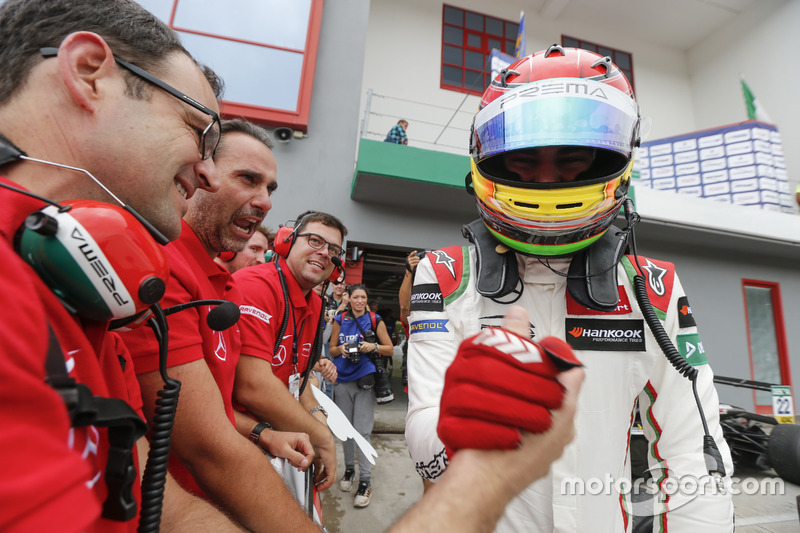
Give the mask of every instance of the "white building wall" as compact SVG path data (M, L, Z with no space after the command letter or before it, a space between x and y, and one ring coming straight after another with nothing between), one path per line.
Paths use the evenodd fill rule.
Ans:
M800 85L800 70L797 66L800 49L800 0L755 2L750 10L742 13L734 22L710 36L689 51L687 58L698 130L740 121L746 117L745 106L739 81L739 74L743 76L780 131L783 141L787 169L791 193L800 182L800 152L792 147L800 146L800 107L797 90Z

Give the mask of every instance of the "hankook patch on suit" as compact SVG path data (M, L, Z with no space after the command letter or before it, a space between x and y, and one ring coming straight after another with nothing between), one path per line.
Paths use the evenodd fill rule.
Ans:
M565 327L567 343L574 349L581 350L606 351L645 351L646 347L644 335L644 321L640 319L617 320L613 319L590 319L566 318Z
M443 311L444 307L442 294L438 284L423 284L415 285L411 296L410 311Z

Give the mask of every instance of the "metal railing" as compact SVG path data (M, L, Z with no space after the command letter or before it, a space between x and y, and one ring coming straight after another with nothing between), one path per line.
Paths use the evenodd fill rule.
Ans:
M458 108L426 103L389 95L378 94L369 89L366 95L366 100L360 128L360 137L375 140L383 141L391 128L401 119L409 122L407 133L409 141L408 145L419 148L468 156L470 126L476 110L466 104Z

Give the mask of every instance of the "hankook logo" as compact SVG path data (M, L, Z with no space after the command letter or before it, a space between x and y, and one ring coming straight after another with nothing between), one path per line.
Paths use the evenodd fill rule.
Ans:
M411 297L410 306L410 311L441 311L444 309L441 291L438 284L422 284L414 286L413 292Z
M607 351L645 351L644 326L643 320L582 319L566 318L565 329L568 333L566 340L573 349Z

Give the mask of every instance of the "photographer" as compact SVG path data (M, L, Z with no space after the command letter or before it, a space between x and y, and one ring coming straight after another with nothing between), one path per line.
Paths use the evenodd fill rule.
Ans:
M332 327L330 350L339 374L338 380L334 387L334 401L360 434L369 442L374 422L376 371L382 366L376 357L393 355L393 348L384 324L379 316L372 312L367 312L368 294L365 285L360 284L347 287L350 304L350 310L335 317ZM367 507L371 496L371 465L359 448L359 483L354 502L354 507ZM351 489L355 472L355 441L350 439L342 443L346 470L340 482L340 489L347 492ZM383 373L383 380L378 380L377 392L379 399L387 399L386 390L381 385L381 381L388 385Z

